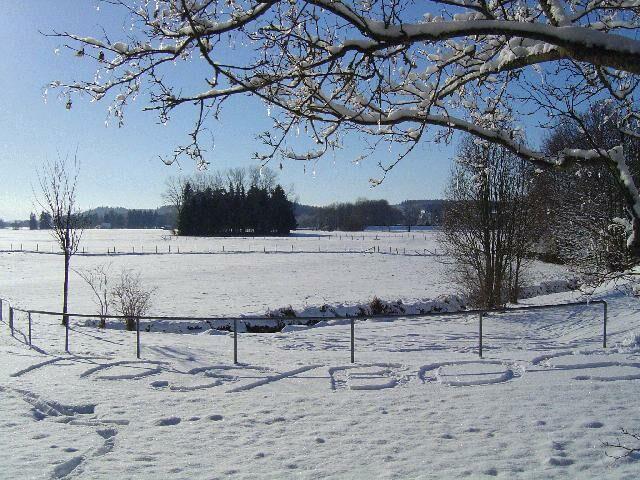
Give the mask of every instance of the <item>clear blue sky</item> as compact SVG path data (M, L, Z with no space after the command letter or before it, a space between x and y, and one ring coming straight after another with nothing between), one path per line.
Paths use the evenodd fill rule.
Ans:
M104 6L98 12L95 1L59 0L31 0L23 2L6 2L0 21L0 53L3 59L0 80L0 167L1 176L0 217L6 220L27 218L30 211L34 210L32 187L37 184L36 171L45 161L77 151L81 164L79 202L82 209L104 205L146 208L154 208L162 203L161 196L166 178L180 173L192 174L196 168L189 162L168 167L159 160L159 156L171 152L174 146L186 140L192 118L187 111L176 114L168 126L157 125L154 114L140 112L142 104L130 107L124 128L105 125L107 103L76 100L70 112L52 92L45 104L42 93L43 87L51 80L89 78L94 68L91 62L76 58L64 47L57 56L53 51L62 44L58 39L45 37L39 33L55 30L98 36L102 25L110 32L123 31L127 26L124 11L117 15ZM318 205L351 200L358 197L385 198L393 203L408 199L441 197L454 149L424 143L394 169L382 185L373 189L369 185L368 178L380 176L377 160L384 160L388 152L382 149L373 157L358 165L351 163L359 154L361 143L356 136L346 138L346 148L336 154L320 160L314 169L309 163L304 174L302 162L285 162L279 180L285 186L293 185L300 202ZM220 122L212 121L209 125L215 136L216 145L210 156L211 169L254 165L250 155L261 147L254 136L270 125L264 105L255 99L242 98L227 104Z

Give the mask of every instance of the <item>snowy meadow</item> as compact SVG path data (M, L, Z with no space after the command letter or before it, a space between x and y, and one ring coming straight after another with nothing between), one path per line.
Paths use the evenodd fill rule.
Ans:
M33 315L33 349L26 344L26 318L16 313L14 337L8 331L6 306L0 333L1 425L0 478L53 478L307 478L637 478L639 458L612 459L622 451L602 446L620 439L621 428L639 432L640 354L637 298L611 286L595 293L609 302L609 349L602 349L602 305L590 305L531 312L492 314L484 319L484 358L477 357L478 316L359 320L355 322L356 364L349 362L349 322L336 320L271 334L239 333L239 364L233 365L233 334L208 328L181 334L158 331L142 332L142 359L135 359L135 333L114 329L101 330L72 320L70 354L64 353L63 331L58 319ZM446 259L439 255L435 231L408 233L368 232L362 234L302 232L287 238L184 238L163 241L164 231L91 231L83 235L84 254L75 256L71 265L79 270L103 262L141 270L146 283L157 288L151 313L170 315L257 315L289 305L298 313L312 312L326 304L346 314L353 305L365 305L376 295L389 302L400 300L408 308L457 293L445 277ZM47 232L0 231L1 295L14 306L59 310L62 258L49 252ZM551 287L571 275L559 266L535 263L526 284ZM72 278L70 312L95 311L89 290L75 274ZM561 303L582 298L578 291L551 293L538 287L540 295L522 301L528 304Z

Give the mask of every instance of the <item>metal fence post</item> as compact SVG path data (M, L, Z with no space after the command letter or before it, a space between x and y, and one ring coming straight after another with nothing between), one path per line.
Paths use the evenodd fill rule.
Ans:
M65 328L65 350L68 354L69 352L69 327L70 319L67 315L66 317Z
M11 332L12 337L14 334L14 327L13 323L14 313L13 307L10 306L9 309L9 325Z
M136 318L136 355L139 360L140 358L140 322L139 318Z
M29 344L31 347L32 343L32 321L31 312L28 312L28 334Z
M350 336L351 362L351 363L355 363L355 344L354 337L355 323L355 319L351 317L350 324L350 332L351 332Z
M233 323L234 327L234 364L237 364L238 362L237 342L237 319L234 319Z
M479 357L482 358L483 354L483 312L480 312L479 315Z
M607 334L608 306L607 302L603 300L603 307L604 312L603 319L604 319L603 326L603 348L607 348Z

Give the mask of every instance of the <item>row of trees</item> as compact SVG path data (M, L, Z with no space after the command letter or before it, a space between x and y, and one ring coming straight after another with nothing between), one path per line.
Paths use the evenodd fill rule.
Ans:
M258 235L286 235L297 226L293 206L282 186L275 183L275 177L269 172L267 180L260 180L260 176L246 175L246 171L237 169L227 175L228 183L219 182L220 175L212 176L205 182L200 181L194 182L187 180L183 182L180 193L175 202L178 209L177 229L180 235L214 236L251 234Z
M30 215L28 224L30 230L36 230L40 229L45 230L49 230L53 228L53 221L51 213L43 210L40 214L39 219L33 211Z
M108 226L109 228L120 229L128 228L130 229L161 228L167 226L173 226L176 220L174 211L162 211L159 209L110 209L98 209L94 211L86 212L82 214L84 225L88 228L93 228L99 226Z
M162 212L156 209L107 209L103 211L76 212L74 215L78 217L78 223L85 228L94 228L106 225L110 228L114 228L118 229L123 228L135 229L152 228L161 228L167 226L171 226L175 224L175 214L172 212ZM51 213L42 210L38 218L35 213L31 213L28 224L30 230L49 230L53 229L53 219Z
M306 215L303 226L326 230L357 231L361 231L368 226L391 226L405 223L405 217L400 209L392 206L385 200L375 200L359 199L353 203L336 203L323 207L315 207L312 212Z

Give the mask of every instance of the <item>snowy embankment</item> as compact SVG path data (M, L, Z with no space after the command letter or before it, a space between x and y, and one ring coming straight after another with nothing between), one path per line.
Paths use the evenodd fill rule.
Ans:
M204 320L142 320L139 327L147 332L184 333L199 333L211 330L231 331L235 328L240 332L251 332L255 333L299 330L305 328L346 323L340 320L331 321L332 318L341 317L365 318L384 315L397 316L408 314L455 313L468 309L467 301L461 295L441 295L433 299L415 300L408 304L401 300L389 301L374 297L370 302L351 305L342 304L315 306L307 306L297 311L290 306L269 310L261 316L247 315L236 321L235 327L233 320L218 319ZM579 285L575 279L544 281L538 285L524 287L521 292L521 300L556 293L576 291ZM109 320L105 326L110 329L124 329L122 321ZM88 319L82 323L90 327L97 327L98 319ZM325 317L326 321L318 320Z

